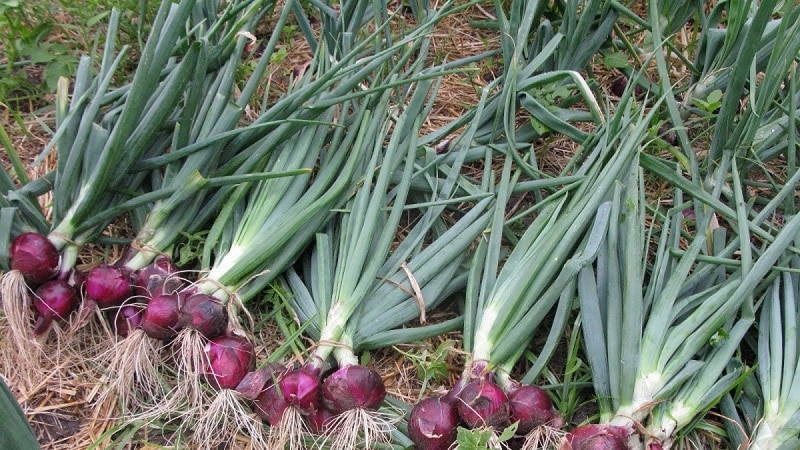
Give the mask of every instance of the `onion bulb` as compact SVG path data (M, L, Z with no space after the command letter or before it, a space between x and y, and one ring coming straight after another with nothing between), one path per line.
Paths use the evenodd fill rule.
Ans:
M377 410L384 400L386 393L385 384L377 372L367 367L360 365L349 365L340 368L328 376L323 383L322 390L324 404L333 414L340 414L346 411L356 409Z
M552 401L546 392L542 389L536 386L528 385L524 385L512 390L508 395L508 400L511 413L510 422L518 422L517 432L520 434L527 434L537 427L545 425L556 427L560 427L563 423L561 417L554 408Z
M603 424L586 424L578 427L570 431L564 438L561 443L560 450L628 450L627 442L629 433L625 429L621 427Z
M89 298L95 301L100 308L106 308L120 305L131 295L132 291L131 279L122 269L103 264L89 271L86 282L86 293Z
M448 450L455 441L457 436L457 428L460 422L460 418L456 407L453 403L446 401L441 397L430 397L422 400L412 409L408 424L409 437L414 443L418 450Z
M507 396L501 388L491 381L485 378L481 378L469 382L460 393L457 406L460 417L471 429L485 426L494 427L504 427L508 425L510 416L510 410Z
M190 327L196 330L206 338L211 339L221 335L225 332L227 325L227 312L224 305L216 298L206 294L196 294L187 298L180 307L182 327Z
M223 335L209 341L206 347L208 362L205 371L206 381L213 387L217 389L235 389L247 373L253 370L255 365L255 350L253 344L248 340L242 337L234 335Z
M146 334L152 338L162 340L166 340L175 337L180 329L181 323L179 311L180 297L178 293L161 293L155 295L149 300L144 312L141 325Z
M32 305L38 313L38 315L34 328L34 334L42 334L48 329L53 320L63 320L74 310L75 310L80 302L80 298L76 289L64 280L56 279L46 282L36 289Z
M39 285L53 278L57 275L60 257L58 250L43 234L31 232L21 234L14 239L9 250L12 269L21 272L26 281L31 285Z

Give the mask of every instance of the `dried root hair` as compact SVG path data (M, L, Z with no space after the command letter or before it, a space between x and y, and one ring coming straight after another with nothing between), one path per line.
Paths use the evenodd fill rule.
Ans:
M189 410L203 409L212 401L206 392L204 384L204 371L208 364L208 356L205 350L208 340L197 330L193 328L183 328L178 334L172 345L175 352L176 372L176 385L177 391L173 393L187 400Z
M33 334L33 324L34 314L29 289L20 271L13 270L4 274L0 283L0 298L6 323L5 331L8 336L3 340L13 342L13 350L23 356L25 363L39 358L43 351L41 339L37 339Z
M567 433L561 429L547 425L542 425L535 428L526 435L520 450L546 450L557 449L562 440Z
M163 367L162 343L150 337L141 329L134 329L128 336L118 341L113 347L98 355L96 359L99 367L104 368L103 381L90 396L92 403L100 409L109 403L120 402L123 416L134 416L157 406L166 396L167 392L159 368Z
M323 438L326 447L335 450L351 450L357 448L372 448L377 444L389 443L391 439L391 434L399 420L398 416L378 411L356 408L342 413L334 417L326 428Z
M223 444L233 442L237 436L243 434L249 437L250 445L253 449L283 448L270 446L261 420L251 412L249 408L235 391L230 389L221 389L217 394L209 406L199 414L196 421L192 426L192 440L198 449L218 449ZM300 448L292 446L291 448Z
M279 423L269 428L267 449L302 449L309 448L309 441L313 444L313 448L322 448L310 438L312 435L305 421L303 414L296 407L288 406L284 411Z

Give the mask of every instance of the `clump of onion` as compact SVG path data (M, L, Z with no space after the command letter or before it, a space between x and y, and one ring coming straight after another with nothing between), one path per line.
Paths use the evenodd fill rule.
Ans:
M89 298L95 301L100 308L106 308L120 305L129 298L132 292L132 285L130 276L123 269L103 264L89 271L86 282L86 293Z
M604 424L588 424L577 427L566 434L561 443L559 450L627 450L629 445L627 443L629 434L624 428L616 426Z
M209 385L216 389L216 393L210 402L197 404L189 403L197 409L186 411L181 409L175 412L192 416L186 423L192 423L194 441L202 448L217 448L222 444L230 441L239 433L245 433L250 437L253 448L268 448L263 433L262 423L250 413L250 409L244 402L240 393L236 389L244 382L253 386L258 383L249 375L254 373L256 358L254 345L246 338L240 335L228 334L219 336L209 341L205 348L205 359L206 364L203 374ZM261 377L261 383L267 382L266 377Z
M509 425L510 409L506 393L497 385L486 377L481 377L466 384L459 394L457 405L459 415L464 422L471 428L487 427L500 428Z
M207 362L205 377L207 382L216 389L235 389L248 372L252 371L255 367L255 350L253 344L247 339L237 335L222 335L208 342L206 346Z
M517 434L526 434L541 426L548 426L557 428L563 426L563 420L560 414L555 410L551 399L547 393L541 387L530 385L525 385L514 388L508 395L508 402L510 409L510 423L518 422Z
M38 314L34 327L34 334L39 335L47 331L54 320L65 320L69 314L77 308L80 302L80 297L75 286L70 285L67 281L60 279L55 279L46 282L36 289L32 305Z
M177 293L171 293L163 292L153 296L148 302L143 315L141 326L145 333L152 338L160 340L167 340L176 336L181 326L180 303L180 295Z
M379 374L374 370L362 365L349 365L340 368L328 376L323 383L322 389L324 405L335 414L340 414L353 409L378 410L386 395L385 385Z
M58 250L47 237L38 233L29 232L21 234L14 239L9 250L12 269L21 272L27 283L33 286L39 285L55 277L58 272L60 257Z
M457 438L457 428L461 421L457 408L452 402L446 400L442 397L430 397L419 402L412 409L408 423L408 430L409 436L418 450L446 450L450 448Z

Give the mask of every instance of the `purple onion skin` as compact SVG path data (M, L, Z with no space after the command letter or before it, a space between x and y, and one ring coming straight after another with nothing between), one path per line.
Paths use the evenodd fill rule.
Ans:
M236 391L243 397L249 400L254 401L258 398L261 393L273 384L275 379L282 373L286 371L285 367L278 363L270 362L262 366L247 373L236 387Z
M180 278L175 276L177 272L177 268L167 256L160 255L149 265L135 272L134 277L134 289L136 294L141 296L150 297L165 292L169 293L178 291L183 286L183 282Z
M305 420L309 430L313 434L321 435L325 433L331 421L336 416L326 408L322 407L306 415Z
M106 308L120 305L129 298L132 292L132 282L130 277L123 269L103 264L89 271L86 282L86 293L89 298L95 301L100 308Z
M187 298L183 303L180 309L181 315L181 323L182 327L190 327L198 331L208 339L212 339L225 333L227 326L227 312L225 306L216 298L206 294L196 294Z
M508 426L510 417L510 409L507 396L501 388L491 381L485 378L470 381L461 391L457 405L459 416L470 428L476 428L484 426L495 427L503 427Z
M123 305L111 311L112 314L111 319L114 330L118 336L126 337L135 329L141 328L144 314L145 306L139 305Z
M211 340L206 346L206 350L208 357L208 365L205 370L205 377L208 383L216 389L235 389L244 378L246 374L254 369L255 363L255 350L253 344L247 339L234 335L223 335Z
M254 410L258 416L272 426L276 426L280 424L286 410L289 406L284 397L279 390L277 386L273 384L263 391L254 402Z
M334 414L340 414L349 410L356 409L377 410L384 400L386 393L385 384L377 372L367 367L359 365L343 366L331 374L324 381L322 387L323 401L326 407Z
M303 414L309 414L321 408L322 406L322 398L319 380L316 376L301 369L291 371L282 376L278 384L280 390L287 404L296 408Z
M560 415L554 408L552 401L546 392L542 389L536 386L528 385L524 385L512 390L508 395L508 401L511 413L510 422L518 422L517 434L527 434L539 426L546 425L557 428L563 426L563 421Z
M603 424L586 424L578 427L566 434L558 450L628 450L627 444L629 433L624 428L620 427Z
M148 302L143 315L141 326L145 333L152 338L162 340L167 340L175 337L180 329L181 320L179 311L180 303L180 295L176 293L162 293L153 296Z
M422 400L412 409L408 424L408 434L418 450L448 450L455 441L457 436L457 428L460 423L460 419L457 408L452 402L447 401L441 397L430 397Z
M46 236L38 233L29 232L20 234L12 242L9 251L12 269L21 272L27 283L33 286L39 285L57 276L60 257L59 252Z
M53 320L64 320L70 313L76 309L80 302L80 297L76 289L65 281L56 279L46 282L36 289L34 298L32 304L33 308L39 313L34 328L34 333L38 335L44 333L49 327Z

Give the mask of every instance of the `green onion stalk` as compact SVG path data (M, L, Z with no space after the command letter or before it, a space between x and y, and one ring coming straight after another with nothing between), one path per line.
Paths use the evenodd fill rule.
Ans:
M750 244L746 207L741 194L741 185L736 181L738 223L735 238L726 243L726 230L711 220L716 214L707 206L694 222L684 218L692 203L683 201L683 193L677 190L674 196L675 207L660 219L659 245L651 256L647 254L648 241L657 234L655 227L648 232L645 227L640 180L633 172L615 196L615 210L607 240L595 267L582 269L578 286L584 338L600 410L600 423L577 427L567 438L574 448L581 448L593 439L613 442L614 448L671 448L676 437L742 380L742 366L731 366L732 357L754 320L753 296L763 280L797 237L800 221L793 217L756 258ZM695 230L687 248L680 250L683 228ZM648 275L643 270L648 260L655 260ZM741 261L733 261L735 251L741 255Z
M581 267L591 263L608 223L601 219L592 222L598 210L608 212L605 203L613 184L634 164L647 127L625 116L627 106L620 106L621 112L609 123L600 127L576 156L569 171L551 180L564 186L536 207L537 216L520 237L512 239L514 246L509 255L501 261L502 238L508 226L532 211L526 211L510 219L504 218L504 207L496 207L488 239L480 241L470 272L467 286L464 319L464 347L469 356L461 377L447 394L419 403L411 412L411 423L424 426L416 435L415 442L419 448L446 448L454 442L456 425L463 423L469 428L500 431L516 423L521 435L514 438L522 445L535 446L537 439L555 439L561 420L545 392L536 388L532 383L552 353L566 325L576 278ZM544 318L555 307L556 311L547 344L522 382L512 379L511 372ZM511 170L521 158L506 156L497 192L500 205L506 204L523 169ZM439 427L424 419L428 408L455 419L455 424ZM532 403L546 406L523 420L522 414L530 412ZM449 440L439 439L440 434L448 434Z
M402 271L403 255L408 255L420 245L428 230L438 222L438 217L422 216L419 227L410 233L411 239L398 245L398 252L392 267L383 267L396 239L400 221L405 216L412 176L426 177L431 165L422 170L417 167L417 137L422 122L432 107L431 80L421 81L398 93L387 91L363 110L358 133L350 151L365 156L358 169L358 188L324 231L317 234L304 281L291 270L288 277L290 287L297 292L292 302L300 320L316 343L303 368L289 370L280 380L302 377L310 384L307 391L316 398L296 402L290 396L292 391L284 389L282 398L270 399L279 394L276 387L269 388L259 397L260 413L271 425L273 446L296 445L303 439L312 420L304 417L313 414L319 417L327 412L336 417L316 424L314 431L322 431L323 423L337 424L325 436L334 448L352 448L360 439L367 447L387 438L390 424L377 410L382 403L386 388L377 372L359 364L346 328L361 315L370 311L366 299L379 281L400 271L403 281L410 275ZM325 385L340 393L334 396L341 400L330 411L322 408L321 378L333 359L338 369L324 380ZM348 374L377 385L358 394L347 392ZM404 77L404 66L393 66L384 78L372 80L376 87ZM419 56L413 63L410 74L428 70L420 63L425 57ZM282 400L290 403L282 410L270 412L269 407ZM458 171L455 167L446 186L453 190ZM418 314L420 306L412 300L411 309ZM400 182L392 182L399 172Z
M770 76L785 76L786 70L777 72L766 70L780 54L784 54L787 47L797 47L796 39L793 34L800 10L796 4L785 4L776 1L760 2L745 1L736 4L716 5L706 14L698 14L703 31L694 66L693 75L689 89L684 93L682 106L687 114L693 111L715 90L736 93L729 98L740 100L740 93L744 93L753 87L754 80L750 79L751 74L762 72ZM651 4L651 11L657 5ZM768 82L768 89L772 88Z
M800 297L800 282L796 271L800 264L797 255L792 255L788 267L796 272L784 272L774 280L763 298L758 329L758 365L755 370L761 389L763 400L763 409L755 424L755 429L746 448L753 449L784 449L795 448L800 445L798 419L800 415L797 392L800 369L797 356L797 328L798 308Z
M619 14L611 7L611 2L598 1L578 2L565 2L559 10L560 21L550 21L547 2L515 0L508 2L495 2L496 19L484 25L498 29L501 48L470 57L466 62L474 62L490 58L503 58L503 71L494 82L498 87L480 113L473 108L444 126L430 132L423 138L422 143L437 142L474 122L479 124L475 136L476 143L469 152L468 161L481 160L486 146L524 153L541 137L555 133L563 134L581 144L588 134L575 123L597 123L602 121L602 113L590 87L580 73L606 43ZM521 114L529 119L517 125L513 119ZM538 171L534 171L537 177L543 176ZM583 104L581 108L574 107L579 103Z
M23 411L11 392L3 379L0 379L0 413L4 419L0 425L0 443L5 448L24 448L34 450L41 448L35 434Z
M398 437L394 425L401 418L385 400L385 388L380 374L359 364L358 354L363 351L421 339L456 329L463 323L459 317L427 325L426 314L466 284L466 263L471 247L488 226L494 202L493 195L463 179L459 172L475 128L458 138L450 153L455 159L455 165L441 166L446 155L428 154L424 159L414 156L419 146L415 138L419 125L417 111L425 97L426 89L421 89L412 97L398 124L387 146L387 156L397 151L395 165L402 164L403 172L396 187L387 186L382 164L373 191L361 190L341 218L320 234L308 258L303 261L301 272L289 271L286 280L293 295L290 302L306 332L316 343L306 364L288 372L287 378L306 372L317 378L308 385L318 385L321 402L307 409L289 402L284 410L267 419L281 427L294 423L306 423L309 431L323 435L321 439L332 448L353 448L358 445L368 446ZM454 224L445 227L442 216L448 205L466 201L475 202L472 208ZM398 228L403 210L419 210L414 226L397 242ZM418 192L410 190L404 205L401 189L409 189L414 178L424 179L429 189ZM467 190L467 196L453 198L461 190ZM423 195L419 204L408 201ZM392 204L383 211L380 204ZM330 374L328 368L331 363L335 366ZM291 436L290 429L281 434ZM410 136L404 142L400 136ZM420 325L409 325L416 320Z
M707 16L700 15L701 26L704 31L692 74L701 74L686 86L674 90L668 79L670 67L664 52L653 52L666 108L666 118L671 122L680 150L671 150L695 181L704 178L709 190L720 188L711 184L716 178L716 172L728 173L718 167L725 152L735 148L738 155L748 154L747 162L741 161L740 168L743 174L749 173L753 168L777 156L782 151L780 145L775 145L785 126L781 119L788 111L795 111L788 103L792 102L787 80L795 77L796 68L793 62L800 49L798 18L800 10L796 4L771 1L760 3L746 1L731 5L716 5ZM708 121L708 129L712 131L707 157L699 162L686 128L682 126L693 115L692 121ZM662 30L663 24L653 19L659 15L659 2L650 2L649 17L654 42L667 41L666 33ZM675 99L679 91L683 96L680 102ZM714 100L707 97L713 92L718 95ZM718 26L724 17L725 27ZM759 72L765 75L756 77Z
M239 42L226 63L215 73L207 73L208 59L204 51L198 62L198 74L189 87L183 115L175 125L170 153L177 153L193 146L196 150L181 159L158 165L152 178L152 190L116 207L122 211L131 210L134 219L140 214L144 216L136 234L120 260L110 264L104 263L89 272L87 283L88 300L97 302L117 339L108 339L113 346L98 356L98 363L106 369L106 384L93 399L94 404L101 405L107 401L119 402L123 415L154 405L166 395L165 389L168 385L160 379L163 363L165 337L160 329L154 329L142 319L150 298L175 292L188 282L188 278L172 260L175 247L183 245L184 238L204 232L210 225L208 220L201 220L201 212L218 212L220 207L207 199L215 190L237 183L251 182L282 175L298 175L306 171L300 171L277 174L259 170L249 175L231 176L217 176L223 149L232 154L231 148L224 148L225 140L220 138L236 130L252 91L245 89L238 98L233 98L235 77L241 61L241 55L249 40L243 37L235 38ZM259 79L266 65L263 59L249 80ZM148 160L144 160L141 166L148 167ZM136 395L146 391L149 396ZM266 52L262 58L270 59Z
M205 238L204 252L201 258L201 277L175 294L180 298L204 298L226 307L228 322L224 335L247 335L238 320L241 313L248 313L243 305L256 296L291 264L314 236L343 204L354 188L365 156L359 147L352 148L367 116L389 100L388 93L419 80L398 73L417 47L407 45L428 32L431 22L396 42L390 41L376 48L374 38L383 35L384 23L373 33L352 43L352 52L332 61L325 47L320 44L310 67L297 87L269 108L255 121L231 139L225 148L243 146L257 149L242 156L234 155L219 171L241 177L266 160L265 171L283 173L314 168L314 172L283 179L273 179L221 189L209 199L224 199L221 207ZM195 436L208 436L203 427L214 428L217 417L209 412L221 408L238 408L219 398L221 392L231 403L239 401L231 390L215 392L202 382L213 380L214 374L209 372L208 340L199 334L181 330L176 339L176 384L164 403L144 413L143 418L172 414L186 426L193 426ZM394 82L378 83L374 77L384 71L389 61L397 65L384 76L393 77ZM370 58L359 60L355 58L374 51ZM433 76L429 74L417 75L421 81ZM372 88L364 88L366 82L375 83Z

